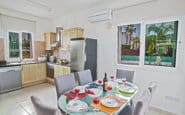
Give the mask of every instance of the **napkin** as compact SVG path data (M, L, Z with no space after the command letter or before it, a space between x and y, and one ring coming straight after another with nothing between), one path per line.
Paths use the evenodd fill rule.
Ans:
M67 92L63 94L71 99L73 99L77 97L79 99L83 98L83 97L87 96L87 93L80 93L77 95L71 91L69 92Z
M117 88L115 88L112 92L119 94L120 94L127 97L131 97L135 92L134 93L130 93L122 92Z

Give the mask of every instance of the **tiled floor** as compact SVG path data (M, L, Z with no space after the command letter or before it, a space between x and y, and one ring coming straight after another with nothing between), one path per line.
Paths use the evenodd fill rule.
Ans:
M42 97L41 100L51 106L56 107L57 107L57 99L55 89L55 87L49 84L45 83L43 84L42 84L30 87L24 88L20 90L18 90L11 92L3 94L0 94L0 115L35 115L33 106L32 105L30 98L30 96L34 95L40 97ZM158 110L154 108L150 108L149 113L149 115L172 115L172 114Z

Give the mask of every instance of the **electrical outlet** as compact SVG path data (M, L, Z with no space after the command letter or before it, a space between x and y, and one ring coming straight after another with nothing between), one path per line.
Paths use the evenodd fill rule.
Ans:
M176 97L169 96L165 96L165 99L168 101L179 103L180 101L180 99Z

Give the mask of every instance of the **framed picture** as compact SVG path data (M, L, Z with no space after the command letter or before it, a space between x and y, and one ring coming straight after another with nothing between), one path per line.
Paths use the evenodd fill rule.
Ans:
M129 25L124 25L118 26L118 63L121 64L138 65L139 65L140 49L140 40L141 24L127 24Z
M178 25L178 21L170 21L166 22L156 23L150 24L146 24L145 39L145 55L144 64L147 65L164 66L171 67L175 67L176 65L176 55L177 43Z

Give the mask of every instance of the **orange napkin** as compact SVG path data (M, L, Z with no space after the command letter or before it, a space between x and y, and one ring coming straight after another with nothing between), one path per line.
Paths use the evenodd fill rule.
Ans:
M104 112L109 113L107 114L111 115L121 107L112 107L114 108L110 107L107 107L102 104L101 105L101 101L97 106L93 103L92 102L91 106L99 109ZM122 105L126 102L128 101L123 99L122 99L118 97L114 97L117 98L121 101L121 105ZM108 98L111 96L106 96L103 98Z

